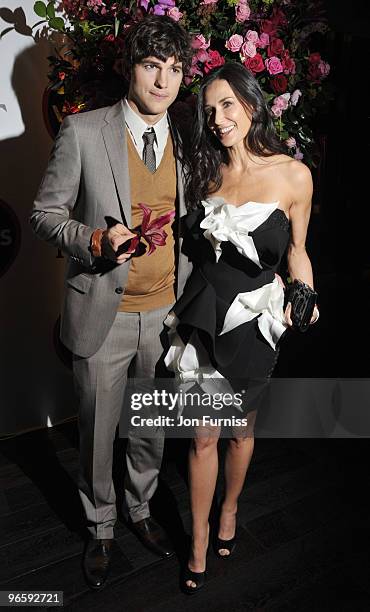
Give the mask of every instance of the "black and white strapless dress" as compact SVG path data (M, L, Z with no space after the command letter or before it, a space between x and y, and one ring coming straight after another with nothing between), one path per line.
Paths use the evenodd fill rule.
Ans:
M284 295L283 289L275 274L288 245L290 233L289 221L277 202L268 204L255 202L248 202L238 207L228 204L222 197L212 197L202 202L203 207L189 214L185 221L184 249L194 264L194 269L185 286L183 294L165 320L170 347L165 356L165 364L187 388L196 382L205 390L209 391L212 387L211 381L227 381L234 390L242 385L247 386L250 379L269 379L277 360L279 340L287 328L283 311Z

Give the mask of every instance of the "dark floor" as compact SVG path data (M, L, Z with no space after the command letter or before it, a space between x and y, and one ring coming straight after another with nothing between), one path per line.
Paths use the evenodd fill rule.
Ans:
M64 592L64 607L73 610L101 610L133 612L196 611L226 612L250 610L287 612L333 610L364 611L370 609L370 593L368 555L369 534L368 514L365 504L369 444L367 440L257 439L254 456L240 504L238 545L232 560L218 560L211 550L208 560L208 577L205 589L190 598L179 591L179 560L184 559L189 529L188 491L183 477L186 460L186 441L168 440L160 488L153 501L152 512L169 530L176 545L178 556L167 561L159 560L139 543L122 521L117 524L115 557L109 583L102 592L91 592L85 585L81 569L81 539L82 513L74 482L78 467L76 424L69 424L23 435L1 443L0 468L0 494L1 534L0 563L1 589L60 590ZM116 465L122 462L123 442L117 440ZM115 480L119 491L121 475L119 468ZM219 445L222 459L225 440Z

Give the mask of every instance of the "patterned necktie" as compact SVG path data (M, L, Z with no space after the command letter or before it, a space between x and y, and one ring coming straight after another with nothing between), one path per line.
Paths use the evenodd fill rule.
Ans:
M143 155L143 160L145 164L152 173L154 173L156 169L156 158L153 144L156 137L155 133L154 128L149 128L151 129L143 133L143 138L144 142Z

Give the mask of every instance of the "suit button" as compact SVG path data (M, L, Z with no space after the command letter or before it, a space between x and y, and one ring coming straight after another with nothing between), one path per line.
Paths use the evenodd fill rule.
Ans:
M115 290L116 293L118 294L122 294L123 292L123 288L121 287L117 287Z

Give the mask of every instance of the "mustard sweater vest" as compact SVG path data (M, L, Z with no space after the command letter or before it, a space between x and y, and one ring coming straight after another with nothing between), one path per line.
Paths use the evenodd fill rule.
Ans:
M130 312L137 312L150 310L174 304L175 298L174 290L175 270L175 244L171 222L163 227L167 234L166 245L158 246L152 254L148 255L148 246L144 238L140 239L147 247L146 252L140 256L131 258L128 277L123 298L119 306L119 311ZM163 156L159 166L154 173L150 172L138 154L131 138L127 132L128 163L129 167L132 219L131 228L141 224L143 215L139 203L147 204L152 210L150 221L164 214L175 209L176 191L177 184L176 177L176 165L171 136L169 135Z

